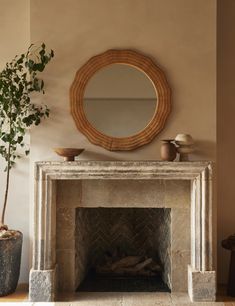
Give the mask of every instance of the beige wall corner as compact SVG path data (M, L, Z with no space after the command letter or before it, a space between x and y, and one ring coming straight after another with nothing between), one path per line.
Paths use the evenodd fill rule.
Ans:
M30 41L35 43L44 41L48 47L55 50L55 57L43 74L46 86L46 95L40 98L51 107L51 118L47 120L37 129L33 129L31 133L31 177L34 162L40 160L55 160L59 158L53 153L52 148L58 146L67 146L84 147L86 150L81 157L85 159L151 160L160 158L160 140L166 137L172 137L181 132L190 133L195 139L198 145L193 159L202 160L216 160L216 0L151 0L147 1L137 0L126 0L114 1L106 0L92 1L84 0L56 1L55 11L55 1L41 0L0 0L1 7L0 14L0 34L1 38L0 59L0 67L16 54L25 50ZM111 48L131 48L139 50L153 58L162 67L166 74L173 92L172 102L173 108L165 129L152 143L137 150L128 152L110 152L89 143L87 139L77 130L70 114L69 103L69 89L77 69L92 56ZM29 214L29 209L33 204L33 184L31 179L30 194L30 206L28 202L28 182L29 174L27 160L22 160L14 171L12 178L12 185L16 191L11 196L7 217L10 226L21 229L25 235L21 281L28 281L28 241L29 237L28 224L33 214ZM232 227L234 218L230 222L228 226ZM224 233L230 232L230 227ZM16 210L23 213L16 214ZM218 203L223 207L224 203ZM218 222L224 222L226 218ZM2 184L0 190L2 195Z
M17 166L12 170L9 194L9 200L6 215L6 222L9 226L11 228L19 230L23 232L23 247L20 282L28 282L29 272L29 158L23 158L17 162ZM20 54L25 52L30 44L29 27L29 10L30 0L0 0L0 35L1 39L0 48L0 70L4 67L6 62L11 60L16 54ZM3 159L0 159L0 207L2 207L3 195L5 185L5 177L3 170L5 167ZM30 141L29 136L26 141Z
M235 122L234 118L235 110L235 78L234 74L235 68L235 62L234 58L235 50L235 2L232 0L218 0L217 39L217 126L217 178L218 218L218 268L219 280L224 283L227 282L230 252L221 248L221 241L230 235L235 233L235 228L234 224L235 216L235 192L233 175L235 167L235 144L234 140Z

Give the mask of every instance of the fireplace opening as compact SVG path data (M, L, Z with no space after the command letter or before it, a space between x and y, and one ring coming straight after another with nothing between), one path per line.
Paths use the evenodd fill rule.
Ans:
M171 209L161 208L76 208L75 245L76 254L75 259L75 282L77 291L104 292L146 292L165 291L170 292L171 288Z

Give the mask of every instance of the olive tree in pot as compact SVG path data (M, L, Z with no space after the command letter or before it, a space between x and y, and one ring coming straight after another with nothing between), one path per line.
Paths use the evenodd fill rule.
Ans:
M31 94L34 92L40 92L44 93L44 82L37 77L38 72L42 72L53 56L53 50L47 51L44 43L39 46L31 45L25 53L15 57L11 62L7 63L5 67L0 73L0 156L5 163L6 178L5 193L3 196L3 203L0 222L0 297L9 294L15 291L18 282L19 276L23 235L20 231L9 229L5 222L5 216L8 199L10 180L10 173L18 158L25 154L29 155L29 150L25 142L25 136L27 132L32 125L39 125L42 119L49 116L49 109L44 105L38 105L31 102Z

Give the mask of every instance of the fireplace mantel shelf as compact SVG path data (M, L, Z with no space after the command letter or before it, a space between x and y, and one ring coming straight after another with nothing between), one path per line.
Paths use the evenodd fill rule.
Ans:
M33 266L30 273L30 288L29 297L32 302L43 301L51 301L55 300L56 288L56 246L55 242L56 230L56 222L55 218L56 208L56 180L87 180L91 179L108 180L180 180L191 180L191 262L188 268L188 290L190 298L195 301L214 301L216 294L216 279L214 254L215 246L213 235L213 224L214 216L212 184L213 186L213 162L207 161L173 162L149 161L84 161L64 162L52 161L44 162L35 163L35 184L34 223L33 262Z
M39 180L51 179L90 179L88 178L97 179L171 179L193 180L198 176L204 174L208 179L212 179L212 169L213 163L209 161L172 162L152 161L107 161L84 161L63 162L55 161L44 161L36 163L35 172L35 178Z

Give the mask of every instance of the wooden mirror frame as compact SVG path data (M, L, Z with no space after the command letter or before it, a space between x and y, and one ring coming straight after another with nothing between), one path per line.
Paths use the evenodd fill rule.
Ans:
M77 72L74 80L70 89L70 97L71 113L78 129L81 132L87 137L90 142L111 151L118 150L130 150L135 149L152 141L155 136L163 129L167 118L171 110L171 91L163 71L148 57L138 52L131 50L109 50L93 57L84 64ZM157 106L154 114L152 118L145 128L136 134L128 137L117 138L106 135L95 129L88 120L85 114L83 104L83 99L86 86L90 79L97 71L106 66L117 63L129 65L134 67L144 72L153 84L156 91L157 101Z

